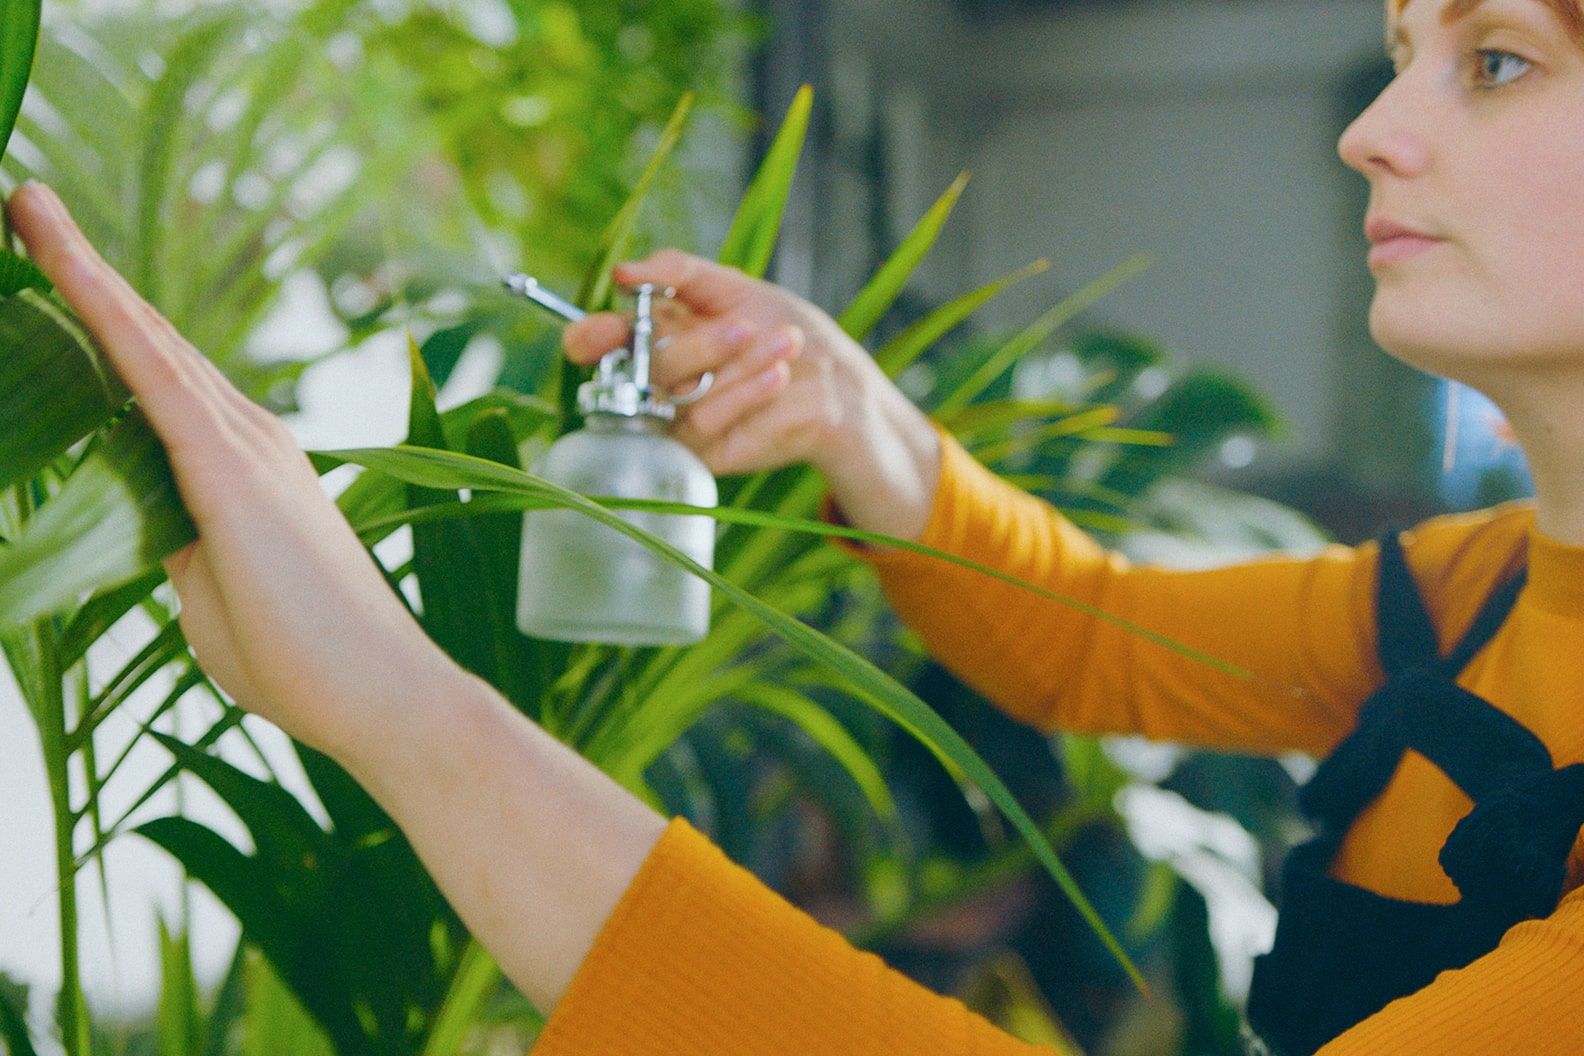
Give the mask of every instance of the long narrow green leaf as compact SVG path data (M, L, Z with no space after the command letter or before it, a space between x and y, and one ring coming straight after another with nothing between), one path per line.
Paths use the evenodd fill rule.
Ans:
M875 353L875 360L889 376L895 377L932 345L986 304L1008 288L1048 269L1050 262L1042 258L945 303L898 334Z
M896 804L879 768L852 736L830 713L811 699L785 686L760 683L749 687L743 695L745 701L780 716L799 727L844 768L876 812L883 818L896 817Z
M25 1018L26 1010L25 1003L20 1000L14 1003L4 978L0 978L0 1038L11 1056L37 1056Z
M762 164L740 203L719 253L719 262L738 268L755 277L762 277L768 269L808 129L814 97L812 87L804 84L796 94Z
M516 613L523 519L519 514L481 515L471 521L483 576L478 589L490 608L494 651L495 686L516 706L531 717L539 715L547 680L553 671L561 669L554 655L562 645L524 636L516 626ZM469 431L465 449L469 455L521 469L517 446L503 409L478 414Z
M301 870L305 862L326 862L330 855L330 843L327 835L294 795L281 786L246 773L216 756L199 750L171 736L156 731L151 734L171 754L184 770L197 776L216 793L246 826L253 840L257 865L267 873L285 874ZM292 893L304 898L306 893Z
M980 788L1030 844L1049 873L1141 990L1147 990L1142 976L1080 890L1036 826L999 778L961 736L922 700L865 659L812 628L788 616L688 557L684 552L582 496L551 483L483 460L438 451L367 450L320 452L321 457L341 458L385 471L420 478L419 483L429 483L449 474L452 478L473 477L484 487L506 485L509 489L535 492L617 531L709 582L753 615L773 633L820 664L842 675L859 695L931 750L949 768Z
M234 1025L240 1021L246 1010L245 971L247 945L238 940L233 957L214 1000L213 1008L206 1025L207 1042L202 1056L229 1056ZM293 1050L295 1056L303 1055Z
M89 646L107 632L109 628L151 594L166 578L163 569L156 569L124 585L100 592L74 614L62 633L59 646L63 665L69 668L85 655Z
M140 808L180 775L182 769L179 763L172 763L160 776L146 786L120 814L115 822L86 850L73 859L73 871L79 870L126 830L131 819ZM233 706L228 708L208 730L192 743L192 747L202 750L209 748L226 732L239 727L245 712ZM152 728L145 725L139 736L152 735ZM195 666L191 669L202 676L201 669ZM168 699L173 699L180 694L173 692ZM213 691L216 700L220 699L218 691ZM189 687L178 686L182 693ZM200 678L201 685L207 683Z
M479 591L486 578L470 523L420 523L413 526L413 566L417 576L421 608L420 620L427 634L458 664L492 683L496 681L496 631L490 606L477 604ZM409 443L431 448L444 448L447 442L436 405L436 392L417 343L409 331L408 342L411 391L409 414ZM409 483L408 505L418 507L458 499L455 489L435 489Z
M0 433L0 488L32 476L77 441L108 421L130 396L82 330L61 308L35 288L22 288L13 296L0 299L0 421L7 425ZM20 275L16 264L11 274Z
M981 365L973 375L938 404L934 413L947 416L960 412L1007 370L1040 344L1063 323L1125 282L1146 270L1153 264L1153 257L1147 253L1137 253L1127 258L1115 267L1062 300Z
M722 522L851 540L909 550L980 573L1109 623L1189 659L1243 681L1260 681L1254 673L1065 594L1025 581L995 568L913 541L848 527L761 511L726 507L700 507L649 500L596 496L591 499L607 509L633 509L680 515L706 515ZM501 467L475 459L462 463L450 461L459 457L451 453L397 447L388 449L355 449L310 452L310 457L320 464L351 462L407 479L506 492L498 496L475 496L469 503L412 512L353 527L361 533L378 533L411 519L467 517L485 513L555 507L563 504L540 489L547 483L529 474L507 475L493 472Z
M974 404L951 416L936 416L940 422L961 440L979 432L1003 429L1022 422L1069 414L1086 409L1091 405L1060 399L1007 399L986 401Z
M862 341L894 303L921 262L928 254L966 185L969 177L966 172L959 176L926 213L889 259L883 264L837 320L842 329L855 340Z
M197 537L183 506L163 448L141 411L134 406L118 421L49 502L39 510L13 545L0 548L0 628L8 628L76 603L84 592L101 590L136 579L151 570L163 558Z
M465 951L422 1050L421 1056L457 1056L468 1033L479 1018L484 1006L503 978L500 968L487 951L475 941L471 941Z
M204 1024L198 996L198 989L191 958L188 937L185 931L172 932L162 914L157 914L161 970L161 985L156 1014L160 1056L203 1056L205 1048Z
M338 1056L336 1047L265 958L254 952L247 960L246 973L247 1003L243 1021L241 1056Z
M20 109L29 78L38 37L42 0L5 0L0 16L0 156L3 156Z
M973 449L976 456L981 462L992 465L1018 451L1034 447L1053 439L1087 433L1112 424L1120 417L1120 408L1106 405L1087 409L1049 421L1039 423L1032 428L1020 430L1009 437L976 445Z
M578 298L579 305L588 310L602 310L609 305L612 287L612 270L615 264L628 253L642 205L654 180L680 140L694 100L694 93L690 91L682 95L672 113L644 170L631 193L602 236L599 254L586 277Z

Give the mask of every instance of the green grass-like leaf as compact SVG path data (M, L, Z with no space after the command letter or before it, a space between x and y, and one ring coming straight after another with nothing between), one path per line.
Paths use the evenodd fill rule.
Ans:
M705 579L792 647L841 676L854 691L932 751L949 770L978 786L1028 842L1042 864L1141 990L1147 989L1141 975L1056 856L1041 832L991 769L961 736L921 699L866 660L839 643L774 608L713 571L698 564L680 550L585 497L520 471L448 452L411 449L363 449L313 453L319 462L350 461L430 487L473 487L515 491L532 495L554 506L576 510ZM698 514L703 508L681 507Z
M919 265L933 246L968 182L968 173L962 173L948 188L838 318L837 323L855 340L863 340L894 303Z
M1080 311L1152 265L1153 259L1148 253L1139 253L1131 256L1115 267L1062 300L988 359L966 380L938 404L936 413L943 416L959 413L1016 363L1044 341L1063 323Z
M757 173L743 196L718 255L720 263L736 267L754 277L762 277L768 269L808 129L814 98L812 87L806 84L799 89Z
M15 125L29 79L39 31L42 0L5 0L0 16L0 156L3 154Z
M609 306L612 290L612 268L629 251L641 208L654 180L680 140L694 101L693 92L683 94L672 114L644 170L627 199L606 230L601 240L600 252L579 294L578 303L587 310L601 310Z
M990 301L1011 287L1048 269L1049 260L1040 259L948 301L902 331L875 353L875 360L887 374L894 377L918 358L922 353Z

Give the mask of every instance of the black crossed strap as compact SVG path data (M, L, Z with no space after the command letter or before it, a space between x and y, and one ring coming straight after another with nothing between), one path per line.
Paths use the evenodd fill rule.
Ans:
M1549 914L1561 892L1568 853L1584 821L1584 763L1557 770L1544 743L1514 718L1454 683L1459 674L1497 632L1515 603L1526 579L1522 570L1491 593L1462 639L1446 657L1440 656L1436 632L1395 532L1381 537L1377 603L1379 656L1388 680L1362 707L1358 729L1327 758L1300 793L1300 805L1338 840L1363 808L1385 790L1405 750L1412 748L1431 760L1475 802L1475 809L1459 823L1441 850L1440 863L1465 897L1515 901L1529 917Z
M1341 832L1385 789L1407 747L1422 751L1475 800L1501 783L1502 773L1492 772L1494 763L1530 770L1538 764L1551 769L1549 752L1537 737L1506 714L1454 684L1459 673L1497 631L1511 609L1525 580L1522 572L1492 593L1476 616L1467 633L1448 656L1440 657L1437 634L1394 531L1381 536L1376 606L1379 656L1387 682L1362 705L1358 729L1328 757L1299 795L1304 812Z

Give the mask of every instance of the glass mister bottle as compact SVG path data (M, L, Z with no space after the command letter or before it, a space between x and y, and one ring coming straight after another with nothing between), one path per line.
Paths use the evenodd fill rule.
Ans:
M571 509L539 509L524 513L516 625L526 635L562 641L639 645L688 644L702 639L709 629L710 584L615 530ZM579 387L578 405L586 426L561 437L531 466L532 473L583 495L659 500L713 508L718 501L716 481L694 453L666 433L678 405L698 398L708 386L709 377L685 397L675 400L650 385L653 297L669 294L648 284L635 288L637 302L631 347L613 350L600 361L594 379ZM705 567L712 567L716 529L713 517L664 514L640 510L616 510L617 516L662 538Z

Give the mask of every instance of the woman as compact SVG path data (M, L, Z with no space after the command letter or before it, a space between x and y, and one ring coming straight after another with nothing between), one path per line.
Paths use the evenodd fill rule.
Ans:
M1576 0L1388 0L1387 22L1398 77L1341 138L1340 154L1371 183L1372 334L1393 355L1482 389L1505 411L1534 471L1536 501L1431 521L1399 539L1196 574L1126 567L1045 506L996 480L906 401L823 313L772 286L674 251L620 269L619 281L674 284L682 302L656 376L671 384L714 369L716 389L687 411L678 433L721 474L806 460L830 481L831 516L994 563L1245 665L1263 676L1252 689L1034 597L901 551L867 551L897 609L945 662L1004 709L1045 729L1124 730L1258 752L1300 748L1328 758L1304 794L1321 835L1294 856L1276 949L1260 963L1249 1013L1265 1044L1285 1054L1583 1052L1584 872L1576 847L1584 807L1584 281L1584 6ZM340 760L398 821L462 917L519 988L550 1016L538 1053L1017 1053L1038 1051L894 972L781 901L681 820L666 822L527 720L432 645L388 589L282 425L235 390L93 252L50 191L31 183L12 195L9 213L30 251L101 342L164 441L200 539L166 561L186 634L203 666L240 704ZM567 333L568 355L589 363L625 336L615 316L595 316Z

